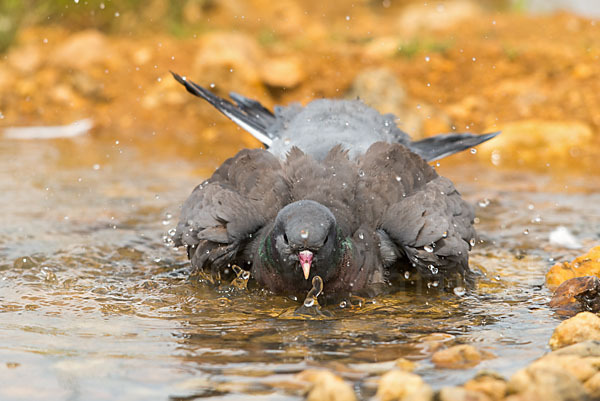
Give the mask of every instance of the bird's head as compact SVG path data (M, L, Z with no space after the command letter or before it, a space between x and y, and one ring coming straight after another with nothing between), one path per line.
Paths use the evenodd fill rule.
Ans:
M310 200L301 200L289 204L279 211L270 235L275 267L286 282L297 283L298 287L310 287L310 283L313 277L319 275L325 282L335 274L340 241L335 217L329 209L320 203Z

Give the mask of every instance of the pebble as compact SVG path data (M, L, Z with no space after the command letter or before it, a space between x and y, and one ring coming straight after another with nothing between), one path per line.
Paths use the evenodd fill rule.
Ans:
M480 371L475 377L464 384L465 389L479 392L485 394L493 401L500 401L505 397L507 390L507 383L505 379L497 373L488 371Z
M492 354L480 351L471 345L464 344L458 345L435 352L432 356L432 361L438 368L459 369L464 369L473 367L480 363L483 359L488 359L493 356Z
M388 372L381 377L375 398L378 401L392 401L399 400L422 401L429 401L433 399L433 391L430 386L423 381L421 377L415 374L396 369Z
M558 401L579 401L587 399L587 392L582 383L578 381L576 377L565 371L560 366L548 366L532 365L528 367L520 370L513 375L508 382L507 387L508 393L517 397L510 396L505 400L510 401L523 400Z
M554 350L573 344L582 342L588 340L600 340L600 317L590 312L581 312L571 318L564 321L556 327L549 342L550 347Z
M481 392L475 391L461 387L445 387L440 390L436 400L441 401L493 401L490 397L485 394Z
M572 316L579 312L583 311L600 312L600 278L593 276L585 276L572 278L562 283L555 291L549 305L553 308L561 315Z
M306 400L309 401L356 401L356 397L351 387L338 376L326 370L310 369L298 374L297 378L301 381L309 383L309 388Z

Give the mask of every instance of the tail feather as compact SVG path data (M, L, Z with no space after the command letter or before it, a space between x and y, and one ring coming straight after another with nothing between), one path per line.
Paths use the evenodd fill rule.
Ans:
M491 139L500 134L500 131L481 135L477 135L468 133L459 133L443 134L429 137L419 141L411 142L408 147L427 161L434 161L473 147Z
M174 78L187 89L188 92L207 101L223 114L239 126L247 131L267 147L272 144L273 138L267 132L267 128L273 120L273 116L271 112L255 101L233 93L232 99L237 103L237 106L227 100L215 95L206 89L187 79L171 71Z

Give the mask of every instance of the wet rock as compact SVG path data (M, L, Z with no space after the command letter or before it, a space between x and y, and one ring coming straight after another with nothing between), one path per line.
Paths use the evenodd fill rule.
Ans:
M86 69L93 65L98 64L106 60L110 55L110 46L106 37L101 33L95 30L86 30L74 34L66 39L55 51L49 61L53 65L67 69Z
M481 351L470 345L465 344L461 345L457 345L443 350L438 351L432 355L432 361L438 368L461 369L470 368L479 364L482 360L491 358L493 355L489 353Z
M308 394L306 400L309 401L355 401L356 397L351 387L339 377L329 371L313 369L309 369L298 374L297 378L301 381L309 383Z
M260 66L260 76L264 84L274 87L292 88L300 84L306 75L299 59L295 57L280 57L278 58L270 58Z
M534 119L527 119L488 128L493 131L501 130L502 134L490 141L478 146L478 152L479 156L488 160L492 157L492 162L497 165L524 165L541 168L546 168L547 162L553 166L570 165L573 161L572 153L590 146L593 139L593 132L588 125L580 121L549 121Z
M573 344L589 340L600 340L600 317L590 312L582 312L569 319L564 321L556 327L549 342L550 347L554 350Z
M600 278L592 276L587 276L583 277L576 277L563 282L555 291L549 305L553 308L560 314L570 316L582 311L590 311L595 313L600 311Z
M431 3L415 2L405 7L399 18L397 26L400 32L408 35L416 33L420 31L426 31L447 29L466 20L478 18L482 16L483 12L480 6L475 2L459 0L453 1L446 1L442 3Z
M404 358L399 358L395 361L394 362L394 366L403 371L410 372L414 371L416 367L415 363L411 361Z
M433 391L430 386L423 381L421 377L415 374L399 370L393 370L388 372L381 377L375 398L378 401L428 401L433 399Z
M507 390L507 381L501 376L495 372L483 371L478 373L475 377L464 384L465 389L485 394L493 401L499 401L505 398Z
M587 392L582 384L570 373L557 366L538 366L530 366L515 373L509 380L507 389L509 394L514 394L519 397L508 397L507 400L534 400L557 401L566 401L587 400Z
M484 393L467 389L462 387L445 387L440 390L436 399L440 401L491 401L492 399Z
M590 250L587 254L578 257L571 262L565 262L554 265L546 275L546 284L549 289L554 290L565 281L575 277L592 276L600 277L600 246L596 246Z

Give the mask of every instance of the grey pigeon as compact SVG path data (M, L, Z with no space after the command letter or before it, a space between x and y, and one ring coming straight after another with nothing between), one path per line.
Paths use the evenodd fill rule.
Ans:
M453 287L469 281L468 253L476 238L473 208L463 200L451 181L439 175L427 162L470 148L498 135L446 134L414 142L396 126L393 114L382 115L360 101L319 99L303 107L297 104L275 108L274 114L256 101L231 92L235 105L173 72L174 77L191 93L204 99L263 143L267 149L245 149L223 163L208 180L197 186L184 204L174 238L176 246L186 246L193 269L213 277L225 278L232 273L231 266L237 265L249 271L259 285L279 294L303 296L310 290L313 277L320 276L323 282L323 293L327 295L365 294L374 295L406 275L419 277L441 287Z

